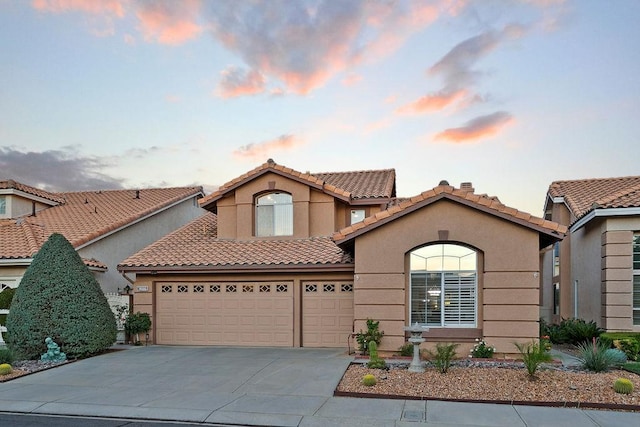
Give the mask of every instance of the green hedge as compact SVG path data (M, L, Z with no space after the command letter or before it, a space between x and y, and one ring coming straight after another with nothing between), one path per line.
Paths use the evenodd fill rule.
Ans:
M107 300L98 283L70 243L61 234L52 234L34 257L15 293L7 319L6 343L19 358L36 359L46 351L45 338L51 337L70 358L84 357L98 353L110 347L116 340L116 322Z
M630 361L636 361L640 359L640 333L634 332L608 332L602 334L599 338L602 343L608 347L616 347L623 351Z

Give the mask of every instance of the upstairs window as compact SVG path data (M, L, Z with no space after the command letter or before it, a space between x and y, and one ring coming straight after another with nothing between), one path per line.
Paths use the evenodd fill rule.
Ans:
M420 248L410 253L410 294L411 303L410 322L425 326L442 327L475 327L477 312L477 255L475 251L464 246L449 244L436 244Z
M365 210L363 209L352 209L351 211L350 220L350 224L354 224L362 221L365 217Z
M6 213L6 196L2 195L0 195L0 215L5 215Z
M260 237L279 236L289 236L293 235L293 209L292 196L287 193L274 192L260 196L256 198L255 224L256 236Z

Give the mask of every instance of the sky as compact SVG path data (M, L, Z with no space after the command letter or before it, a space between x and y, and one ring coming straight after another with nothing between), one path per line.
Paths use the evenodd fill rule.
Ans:
M554 180L640 175L640 0L557 0L358 0L194 0L172 1L120 0L0 0L0 177L55 191L202 185L207 193L270 159L303 173L385 169L396 170L398 196L409 197L433 188L443 179L456 186L471 181L477 193L496 196L505 204L541 217L548 185Z

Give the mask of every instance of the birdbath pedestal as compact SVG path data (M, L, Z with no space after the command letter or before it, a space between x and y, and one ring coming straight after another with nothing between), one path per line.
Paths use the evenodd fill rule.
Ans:
M404 328L404 330L410 332L412 336L407 340L414 345L413 352L413 359L408 369L411 372L424 372L425 369L420 359L420 352L419 347L421 343L425 342L425 340L422 336L422 332L428 331L428 327L419 326L416 322L415 324Z

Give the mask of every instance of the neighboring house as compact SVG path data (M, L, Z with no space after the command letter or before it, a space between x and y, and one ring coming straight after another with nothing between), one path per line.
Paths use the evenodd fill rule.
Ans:
M640 331L640 176L614 178L556 181L549 186L545 207L545 218L569 226L569 233L563 241L555 244L543 257L544 261L541 315L547 321L558 322L562 319L574 317L595 321L602 327L610 331Z
M385 334L380 348L394 351L405 342L405 327L416 322L431 328L424 334L430 344L440 341L464 343L468 350L477 338L485 337L503 353L514 353L513 341L527 342L538 337L539 301L539 251L561 239L567 228L505 206L496 198L475 194L470 182L457 189L445 183L408 200L395 198L395 170L364 171L314 174L301 173L270 161L226 184L199 202L208 213L123 261L118 268L126 274L136 274L134 289L134 310L148 312L153 318L152 338L155 343L189 345L253 345L299 347L346 347L352 332L364 329L367 318L378 320Z
M170 188L132 190L107 190L52 193L11 180L0 181L0 291L7 287L17 287L34 254L52 233L62 233L71 243L96 277L105 293L116 293L131 284L117 271L116 265L127 257L202 214L197 202L204 195L200 187Z

